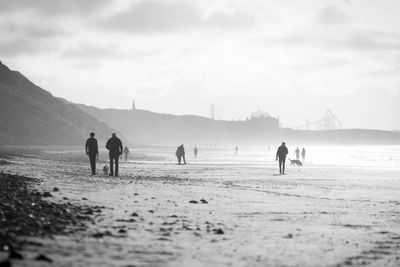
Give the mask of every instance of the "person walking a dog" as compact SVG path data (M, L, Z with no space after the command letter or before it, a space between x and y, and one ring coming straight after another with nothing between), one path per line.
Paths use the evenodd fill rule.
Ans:
M117 137L115 133L112 133L112 137L108 140L106 144L106 148L109 150L110 168L110 176L114 176L114 161L115 163L115 177L118 177L119 158L123 152L123 148L121 140Z
M285 142L282 142L282 144L278 149L276 155L276 160L280 159L279 160L279 168L280 174L284 174L285 170L285 165L286 155L288 154L288 150L285 144Z
M98 146L97 139L94 138L95 134L96 133L92 132L90 134L90 138L87 139L86 142L85 148L86 154L87 155L89 156L90 164L92 175L95 175L96 173L96 157L98 157Z

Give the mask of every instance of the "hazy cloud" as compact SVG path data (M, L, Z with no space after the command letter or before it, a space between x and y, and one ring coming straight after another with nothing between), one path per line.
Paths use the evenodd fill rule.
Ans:
M388 34L372 32L356 32L350 37L346 40L347 45L355 50L359 50L363 51L368 50L393 50L398 51L400 48L400 38L392 38L393 36L392 34ZM386 37L392 37L389 39Z
M54 39L63 34L64 33L57 25L29 23L23 22L17 23L11 22L9 23L0 24L0 51L2 55L12 55L14 56L22 54L35 54L44 52L48 52Z
M174 32L199 28L227 28L244 27L254 24L253 18L243 13L233 13L233 14L218 12L207 15L203 12L201 8L190 1L178 1L172 2L156 0L149 1L142 1L133 5L128 9L115 14L103 23L102 25L114 30L124 31L130 33L137 33L148 34L157 33Z
M51 25L42 23L38 24L32 23L26 23L22 22L22 23L11 22L6 24L0 24L0 32L4 37L4 35L8 36L8 40L12 36L22 36L26 39L37 39L48 38L56 36L61 34L64 32L59 27L53 24Z
M118 51L117 47L112 45L106 46L102 46L90 44L80 43L82 44L72 46L67 48L63 53L63 56L70 58L97 58L118 57L122 55L118 52Z
M57 14L87 14L93 11L95 11L106 6L106 4L112 2L105 0L13 0L7 1L0 1L0 12L3 13L13 11L17 11L32 10L42 14L48 15Z
M336 6L327 6L321 10L318 15L318 22L327 25L331 25L342 24L346 23L350 21L350 16L345 12L343 10Z
M13 56L25 54L29 54L29 55L33 54L46 52L48 48L43 42L28 42L24 39L14 39L12 40L0 41L0 48L1 56Z

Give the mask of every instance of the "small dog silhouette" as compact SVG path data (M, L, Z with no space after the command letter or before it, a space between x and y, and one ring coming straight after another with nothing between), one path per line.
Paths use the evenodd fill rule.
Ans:
M108 165L104 165L103 167L103 171L104 175L108 175L109 168Z
M291 163L290 164L290 165L294 165L301 166L303 165L301 161L296 159L297 160L293 160L289 159Z

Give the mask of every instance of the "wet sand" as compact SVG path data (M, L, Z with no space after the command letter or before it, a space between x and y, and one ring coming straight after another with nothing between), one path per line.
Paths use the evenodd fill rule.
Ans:
M88 163L80 158L76 160L51 160L42 155L38 157L14 157L5 159L9 164L0 164L0 171L41 179L41 183L36 185L39 191L48 191L55 187L60 190L47 200L59 203L69 202L79 205L104 206L101 213L92 215L95 224L89 223L87 230L68 235L56 235L52 238L26 238L36 243L23 247L24 260L13 260L13 266L43 266L43 262L38 263L29 259L38 254L46 254L55 261L50 266L328 266L347 265L400 266L400 169L391 168L315 165L300 167L287 166L287 175L279 176L274 162L265 165L233 164L200 164L195 162L178 166L174 162L136 160L121 164L120 177L116 178L103 175L89 176Z

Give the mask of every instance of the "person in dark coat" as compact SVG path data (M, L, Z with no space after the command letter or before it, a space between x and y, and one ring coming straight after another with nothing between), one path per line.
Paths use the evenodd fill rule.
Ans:
M110 174L108 175L112 176L114 175L114 171L113 164L115 161L115 177L118 177L118 172L119 160L120 154L121 156L123 152L123 148L121 140L117 137L115 133L113 133L111 138L107 141L106 146L106 147L109 151L110 165Z
M185 152L183 144L179 145L181 146L178 146L176 153L177 158L178 160L178 164L181 164L181 161L183 157L183 161L185 165L186 163L185 156Z
M285 144L285 142L283 142L281 146L278 149L276 155L276 160L280 159L279 160L279 168L280 174L284 174L285 170L285 163L286 155L288 154L288 150Z
M94 138L95 135L92 131L90 134L90 139L89 137L86 141L85 149L86 153L89 157L91 170L92 171L92 175L95 175L96 173L96 157L98 157L98 146L97 139Z

